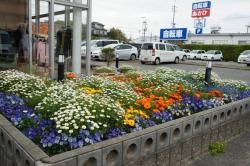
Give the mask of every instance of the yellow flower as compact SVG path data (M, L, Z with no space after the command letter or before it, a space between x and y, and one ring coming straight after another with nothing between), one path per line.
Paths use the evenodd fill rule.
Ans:
M90 87L86 87L82 88L83 91L88 94L99 94L103 93L103 91L99 89L89 88Z
M135 124L135 121L133 120L125 120L125 124L131 126L132 128Z

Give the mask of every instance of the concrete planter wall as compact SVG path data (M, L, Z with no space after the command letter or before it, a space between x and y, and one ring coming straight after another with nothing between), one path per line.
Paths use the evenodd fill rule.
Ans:
M188 117L183 118L127 135L88 146L51 157L47 156L41 149L27 138L8 121L4 117L0 115L0 166L164 166L182 166L186 165L195 158L207 153L209 144L221 140L229 140L244 132L250 130L250 122L248 118L250 118L250 97L243 100L225 105L221 107L198 113Z

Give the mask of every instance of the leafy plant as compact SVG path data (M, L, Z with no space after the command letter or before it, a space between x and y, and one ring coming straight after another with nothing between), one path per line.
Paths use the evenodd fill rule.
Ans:
M225 152L225 150L227 143L226 141L218 141L220 142L216 142L209 145L209 150L212 155L217 155Z
M120 70L121 73L126 73L130 71L136 71L136 69L132 66L128 65L124 65L122 66L121 66L119 70Z
M94 69L95 73L101 74L102 73L114 73L114 71L115 73L114 68L108 67L97 67Z
M115 56L115 49L113 48L107 47L109 48L104 48L102 49L101 58L102 59L107 62L107 67L109 67L110 63L114 60Z

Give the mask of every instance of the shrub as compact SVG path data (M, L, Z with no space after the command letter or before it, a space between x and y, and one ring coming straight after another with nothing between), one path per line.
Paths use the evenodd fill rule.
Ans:
M132 66L128 65L124 65L119 68L119 69L121 73L126 73L130 71L136 71L136 69Z
M114 68L108 67L96 67L94 70L95 72L99 74L104 73L114 73L114 71L115 73Z
M102 59L107 62L107 66L109 66L112 61L114 60L115 56L115 49L108 47L109 48L104 48L102 49L101 58Z

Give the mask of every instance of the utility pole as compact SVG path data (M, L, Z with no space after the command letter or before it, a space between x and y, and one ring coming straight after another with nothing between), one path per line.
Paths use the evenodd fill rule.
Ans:
M147 22L145 17L142 17L143 20L142 25L143 41L144 43L145 41L145 40L147 29Z
M246 25L247 29L247 33L250 33L249 31L250 27L250 24Z
M173 16L172 28L175 28L176 25L175 20L176 8L177 8L176 5L176 0L174 1L174 5L172 6Z

